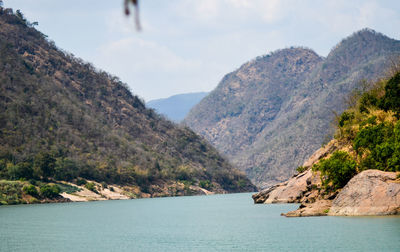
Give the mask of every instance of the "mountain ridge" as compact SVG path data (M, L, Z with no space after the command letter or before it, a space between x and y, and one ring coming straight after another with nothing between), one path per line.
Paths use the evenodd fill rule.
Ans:
M255 190L244 174L234 168L208 143L189 129L170 122L146 107L141 100L130 92L127 86L116 77L97 69L90 64L56 47L54 42L49 42L44 34L37 31L23 16L21 12L14 13L11 9L0 8L0 96L0 179L22 179L45 182L55 180L73 181L82 178L100 182L134 186L136 198L146 194L157 196L188 195L198 193L191 190L191 186L199 186L215 192L230 192ZM184 183L186 187L178 188L178 183Z
M226 75L215 89L197 105L192 110L185 119L184 123L206 138L252 179L259 186L266 186L286 180L302 162L314 151L320 147L326 135L332 134L329 123L333 118L333 111L342 112L345 108L344 99L358 84L361 79L374 80L382 73L389 63L387 59L392 56L400 53L400 41L395 40L369 29L363 29L342 40L325 59L309 49L302 49L311 54L315 54L314 61L310 62L310 70L302 73L307 75L302 79L290 74L289 70L308 66L294 61L295 57L290 61L282 57L280 62L263 69L263 64L259 64L260 59L270 59L279 53L296 50L294 47L274 52L247 62L233 72ZM254 134L234 119L243 116L242 111L252 111L252 118L256 120L249 120L259 131ZM237 80L241 75L246 83L239 83L243 86L258 87L260 83L269 81L268 88L243 89L242 93L236 92ZM225 99L231 99L228 104L223 104L226 110L240 107L236 114L226 116L220 108L215 108L215 104L222 105L217 102ZM277 86L281 87L294 82L286 92L277 92L271 88ZM252 140L244 144L242 140L247 138ZM271 97L268 102L264 97ZM271 115L270 120L265 115ZM236 104L243 104L242 108ZM258 117L263 120L257 122ZM248 74L247 78L242 73Z

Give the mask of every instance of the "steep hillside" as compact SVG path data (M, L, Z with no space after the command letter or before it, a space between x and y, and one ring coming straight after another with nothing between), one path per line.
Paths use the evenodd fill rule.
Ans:
M166 116L168 119L172 120L177 123L183 120L190 110L194 106L208 94L207 92L199 92L195 93L179 94L167 98L152 100L146 103L147 106L154 109L157 112L161 114Z
M308 49L296 48L284 49L256 59L241 66L238 70L226 75L216 89L195 106L184 120L185 124L204 136L246 173L257 184L263 187L285 180L293 174L295 167L300 166L310 154L320 147L326 137L333 134L330 123L334 116L333 110L339 113L346 107L345 98L359 83L361 79L373 80L387 67L388 59L392 56L400 53L400 42L369 29L365 29L355 33L338 44L325 59Z
M285 214L285 216L346 215L388 215L399 214L400 210L400 83L400 67L394 67L391 76L366 86L364 91L354 92L351 97L354 103L339 116L336 125L335 138L325 146L314 153L302 166L298 168L299 174L284 182L253 195L254 203L301 203L299 209Z
M180 127L173 123L162 118L151 109L147 109L141 100L134 96L118 78L96 69L90 64L59 49L42 34L33 28L20 12L13 14L11 9L0 9L0 174L0 178L13 179L23 178L46 181L50 180L63 180L74 181L80 177L100 182L137 186L139 192L151 195L174 195L191 194L190 186L199 186L215 192L233 192L253 190L254 188L244 174L235 169L207 142L187 128ZM185 185L185 191L177 191L173 189L178 180Z

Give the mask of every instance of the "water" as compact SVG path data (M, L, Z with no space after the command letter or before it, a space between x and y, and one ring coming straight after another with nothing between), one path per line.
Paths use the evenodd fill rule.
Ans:
M280 213L296 209L297 205L254 205L250 194L233 194L229 195L202 196L114 201L33 205L5 206L0 207L0 251L175 251L400 251L400 217L325 217L291 218L280 217Z

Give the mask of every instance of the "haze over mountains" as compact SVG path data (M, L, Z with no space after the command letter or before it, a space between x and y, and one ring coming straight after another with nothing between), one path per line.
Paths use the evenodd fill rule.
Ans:
M96 69L92 65L57 48L54 43L47 40L45 35L37 31L18 11L14 15L11 9L0 8L0 175L1 179L42 179L73 180L79 177L102 182L136 186L138 196L142 192L147 193L151 196L193 194L189 186L200 186L211 191L222 192L253 191L254 187L242 172L235 169L208 143L192 131L166 120L146 107L138 97L134 96L118 78ZM186 185L184 190L177 187L177 183Z
M209 93L207 92L198 92L194 93L190 93L174 95L170 97L166 98L152 100L146 103L147 106L154 109L159 113L166 116L169 119L175 122L179 122L183 120L192 107L196 105L202 99Z
M340 113L346 108L345 97L363 80L373 80L379 77L390 64L390 58L400 54L400 42L370 29L364 29L353 34L342 41L333 49L326 58L320 56L310 49L297 47L279 50L246 63L237 70L226 75L215 89L190 111L185 119L184 123L203 136L242 170L258 185L264 187L284 180L291 176L295 170L310 154L321 146L325 139L329 139L333 131L330 123L334 118L334 111Z

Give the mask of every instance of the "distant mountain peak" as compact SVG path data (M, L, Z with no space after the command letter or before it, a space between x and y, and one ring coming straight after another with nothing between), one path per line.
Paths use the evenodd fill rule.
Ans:
M260 60L267 60L272 58L276 58L288 56L302 55L307 54L315 55L316 57L320 57L315 51L307 47L295 46L291 46L291 47L280 49L270 52L267 54L260 56L257 57L249 62L250 63L256 62Z
M159 113L164 115L171 120L178 122L182 121L191 108L195 105L203 98L209 93L207 92L192 92L194 93L179 94L171 96L167 98L157 99L149 101L145 104L149 107L155 109Z
M367 47L373 50L375 50L383 47L386 48L394 43L398 43L400 42L370 28L364 28L360 30L353 33L339 42L331 51L328 56L332 55L337 54L338 51L343 50L348 50L363 49Z

